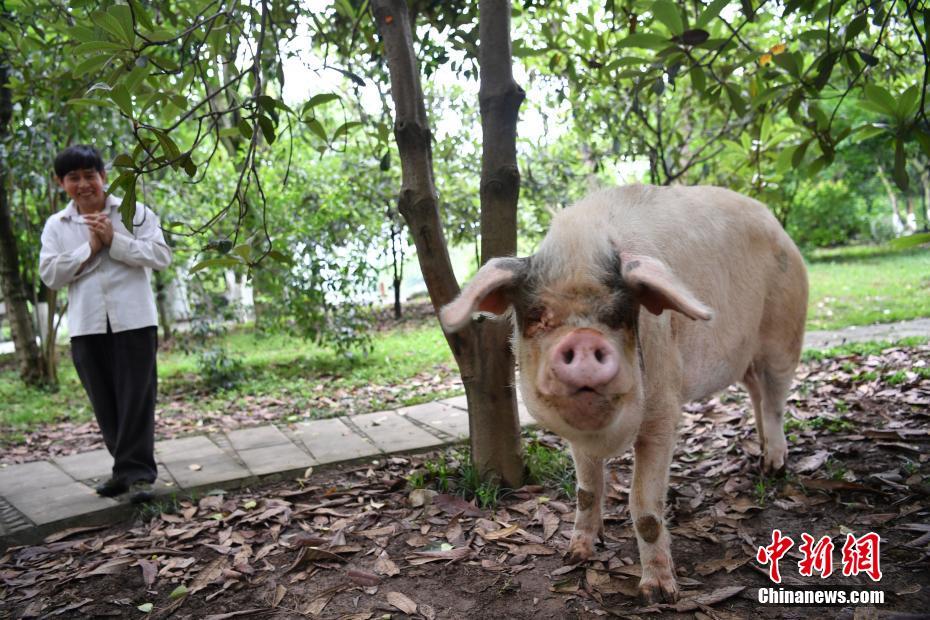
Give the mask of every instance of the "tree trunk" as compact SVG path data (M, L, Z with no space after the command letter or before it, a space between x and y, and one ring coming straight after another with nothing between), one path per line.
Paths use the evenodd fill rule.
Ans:
M167 298L167 284L165 280L165 275L160 271L154 271L156 294L156 301L159 320L163 335L163 340L168 342L172 337L171 317L169 315L169 309L166 304Z
M402 184L397 207L405 219L414 238L419 262L431 301L436 311L457 296L460 290L453 271L439 216L437 191L434 183L430 132L413 44L412 27L406 4L403 0L373 0L371 6L374 19L383 41L390 74L391 92L395 107L395 136L401 160ZM468 397L473 461L482 475L495 477L508 486L518 486L522 481L523 470L518 445L516 450L511 442L488 441L486 428L480 428L490 417L507 418L512 425L516 424L516 410L512 389L492 391L478 385L489 368L493 377L502 374L496 369L502 362L499 347L477 326L473 325L455 334L444 334L459 367ZM505 465L515 461L519 466Z
M27 304L27 297L20 270L18 249L12 225L11 210L7 188L8 171L5 159L0 159L0 281L10 320L11 330L22 380L29 385L40 385L48 383L49 376L38 346L34 326ZM6 66L0 65L0 137L5 138L8 134L12 115L11 94L6 86L8 71Z
M516 156L516 133L519 109L526 95L513 79L510 31L511 0L482 0L479 4L479 51L480 81L479 100L482 123L481 220L481 264L495 257L517 255L517 207L520 185L520 176ZM523 469L519 423L517 413L513 355L510 343L510 324L498 321L485 321L476 326L482 360L473 387L476 407L469 409L474 462L482 470L500 471L506 480L522 480Z
M400 238L402 231L399 227L394 225L392 218L391 231L391 245L393 269L394 314L395 321L402 318L401 293L402 276L403 250L402 245L399 249L398 246L403 242ZM391 216L389 211L389 218Z
M887 192L892 210L892 222L895 236L901 235L904 230L904 222L901 217L897 202L897 196L895 188L892 187L885 174L882 166L877 166L878 175Z

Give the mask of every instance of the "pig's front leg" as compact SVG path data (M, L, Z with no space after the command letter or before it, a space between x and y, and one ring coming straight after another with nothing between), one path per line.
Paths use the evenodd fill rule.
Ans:
M640 597L646 602L675 602L678 597L678 590L670 547L670 535L664 521L664 512L670 464L675 438L674 424L661 423L642 428L634 445L635 456L633 482L630 501L630 510L634 525L641 562L642 576L639 586Z
M579 563L593 557L595 539L601 534L603 529L602 510L604 495L604 459L590 456L573 444L571 450L575 466L577 479L577 491L576 498L577 504L574 528L566 561L570 564Z

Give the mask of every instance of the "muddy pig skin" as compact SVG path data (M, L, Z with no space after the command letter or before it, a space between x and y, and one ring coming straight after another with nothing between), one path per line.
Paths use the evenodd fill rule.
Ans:
M564 437L570 445L578 481L576 522L566 561L579 562L591 558L602 524L605 459L634 447L634 467L630 506L642 567L640 594L647 601L673 601L679 596L664 514L670 466L682 404L707 397L737 382L748 389L763 450L762 467L767 474L784 469L787 450L781 415L801 352L808 293L806 269L798 249L763 204L725 189L713 187L657 187L636 185L599 191L554 216L549 232L534 255L521 258L497 258L487 262L457 298L440 311L440 320L449 333L466 327L475 313L512 317L513 348L520 367L519 388L529 413L544 427Z

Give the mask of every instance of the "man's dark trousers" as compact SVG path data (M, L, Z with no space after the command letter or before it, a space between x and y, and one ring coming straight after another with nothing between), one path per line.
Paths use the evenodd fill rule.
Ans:
M91 402L107 448L114 459L113 477L130 484L137 481L154 482L157 476L157 468L154 457L154 414L157 386L156 362L157 342L157 326L114 333L107 324L107 333L72 337L71 342L72 356L76 370Z

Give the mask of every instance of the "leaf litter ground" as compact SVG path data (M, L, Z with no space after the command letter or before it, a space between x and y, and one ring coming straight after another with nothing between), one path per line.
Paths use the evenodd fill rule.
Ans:
M927 481L930 440L930 346L886 349L880 355L848 356L805 363L789 402L790 470L784 479L763 479L757 472L759 449L746 396L735 388L714 399L686 406L672 471L668 515L682 596L677 606L640 607L635 596L640 567L627 507L632 458L628 454L610 461L605 536L594 560L579 566L563 565L575 504L554 487L528 486L505 495L495 509L482 509L458 496L410 487L406 478L449 456L391 457L363 465L312 473L301 481L217 494L155 507L128 524L102 529L80 529L53 534L42 545L8 549L0 558L0 617L26 617L279 618L586 618L619 616L716 618L837 616L869 618L872 611L848 607L819 608L763 606L756 602L756 589L773 585L754 555L776 527L797 542L780 564L785 585L883 589L887 601L875 609L888 617L930 609L930 486ZM848 532L881 534L882 581L874 585L866 575L842 577L839 551ZM833 539L835 572L828 579L800 577L797 565L801 532ZM559 438L537 432L533 441L560 448Z

